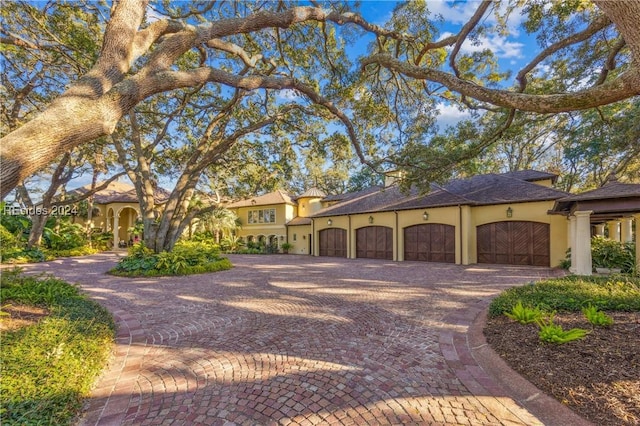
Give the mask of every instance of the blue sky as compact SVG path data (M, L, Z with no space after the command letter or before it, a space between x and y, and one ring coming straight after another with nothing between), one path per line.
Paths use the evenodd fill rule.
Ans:
M506 35L491 34L485 37L481 37L475 45L469 39L462 46L461 53L471 53L488 49L492 50L498 59L501 71L512 70L513 76L532 59L538 50L534 37L526 33L521 25L524 19L522 15L522 9L515 9L508 15ZM440 34L439 39L458 33L462 27L473 15L480 3L475 0L467 1L427 0L428 8L434 16L442 16L443 22L439 26ZM382 25L388 21L397 2L393 1L370 1L364 0L360 9L362 15L370 22ZM455 106L442 103L437 106L440 112L438 123L442 130L448 125L455 125L458 121L470 117L465 111L461 111ZM482 21L489 24L496 23L496 17L492 9L485 14ZM498 10L499 14L504 14L505 10ZM513 84L513 80L505 82L509 85Z
M516 9L511 13L507 22L507 31L505 35L492 34L479 38L475 44L468 40L462 45L461 53L470 53L487 49L491 49L499 60L501 71L512 70L514 74L533 58L537 50L533 37L525 33L521 26L523 19L521 11ZM461 28L472 16L481 1L462 1L426 0L433 17L440 16L444 19L439 27L440 33L439 39L458 32ZM366 0L361 2L359 11L367 21L383 26L390 19L393 10L397 3L393 1L372 1ZM470 116L464 111L459 110L457 106L441 103L437 105L439 112L438 123L440 130ZM350 49L354 60L359 56L365 55L368 43L373 40L373 36L369 34ZM490 24L496 22L495 14L491 9L481 21ZM285 92L279 96L287 97L291 95ZM512 80L505 83L511 86Z

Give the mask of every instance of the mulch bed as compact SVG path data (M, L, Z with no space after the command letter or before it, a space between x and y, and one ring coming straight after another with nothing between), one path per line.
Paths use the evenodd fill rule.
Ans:
M599 425L640 425L640 312L607 312L616 321L610 328L592 327L581 313L557 313L554 321L566 330L575 327L593 330L582 340L558 345L541 342L538 337L538 328L535 324L522 325L504 316L489 319L484 331L488 343L512 368L543 391L552 396L585 418Z
M8 304L3 306L2 307L2 315L0 315L0 331L9 331L14 330L34 324L49 315L49 312L45 309L40 307L18 304Z

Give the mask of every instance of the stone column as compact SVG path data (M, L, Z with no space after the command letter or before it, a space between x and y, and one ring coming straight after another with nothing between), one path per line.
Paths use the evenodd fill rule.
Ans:
M631 217L627 217L622 219L621 224L621 242L625 243L627 242L631 242L633 241L632 232L632 219Z
M592 275L591 243L590 222L590 216L593 211L577 211L573 214L576 216L575 245L575 261L576 259L574 273L578 275ZM574 251L574 247L572 247L572 255Z
M618 220L615 220L608 222L609 238L610 239L614 241L620 241L620 221Z
M576 267L576 255L577 251L576 240L576 216L569 216L569 224L568 222L569 229L568 236L569 242L568 240L568 245L571 249L571 254L570 256L571 264L569 271L575 273Z
M605 224L597 224L599 225L595 225L596 233L596 235L600 236L604 236L605 226Z
M114 226L112 231L114 235L113 238L113 247L114 249L118 249L119 241L119 216L120 212L115 212L114 210Z

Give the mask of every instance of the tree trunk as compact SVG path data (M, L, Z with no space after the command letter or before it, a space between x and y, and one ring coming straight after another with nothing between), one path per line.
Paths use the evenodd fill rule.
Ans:
M29 235L27 246L30 248L38 248L41 244L42 237L46 223L48 219L47 215L42 214L40 215L35 215L31 217L32 224L31 229Z

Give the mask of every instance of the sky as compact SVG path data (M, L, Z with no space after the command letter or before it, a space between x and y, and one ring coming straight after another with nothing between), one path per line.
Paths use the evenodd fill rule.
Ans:
M470 53L490 48L498 58L501 71L509 69L513 70L513 76L521 68L532 59L533 54L538 50L534 39L520 27L523 18L519 10L514 10L510 15L507 24L508 31L503 35L494 34L481 37L473 44L469 39L462 46L461 53ZM442 16L442 21L439 27L440 34L439 39L459 32L461 28L472 16L480 3L479 1L465 1L426 0L427 5L433 16ZM393 10L397 3L393 1L363 0L361 4L359 11L367 21L383 26L390 19ZM441 102L437 106L439 113L437 124L442 132L446 127L455 125L459 121L470 117L466 111L460 110L457 106ZM355 63L358 56L362 56L366 54L367 45L373 40L373 36L369 34L359 41L356 45L351 47L350 52ZM496 23L496 18L492 12L488 12L483 19L486 23ZM151 20L163 18L149 9ZM283 99L293 95L284 91L280 95ZM84 185L83 179L79 179L76 183ZM509 86L514 81L508 81Z
M471 53L491 49L497 57L501 70L512 69L514 75L532 59L537 50L535 39L521 28L521 24L524 18L519 8L510 13L507 23L508 35L490 35L479 39L477 43L466 40L461 49L461 53ZM444 21L439 27L440 33L439 39L458 33L462 27L473 15L481 1L466 1L426 0L428 8L434 16L440 15ZM364 18L371 22L381 25L388 21L396 4L394 1L372 1L364 0L360 10ZM437 106L440 113L438 117L438 124L441 130L469 117L468 113L460 110L455 106L441 103ZM496 23L496 18L493 13L487 12L482 20L488 23Z

